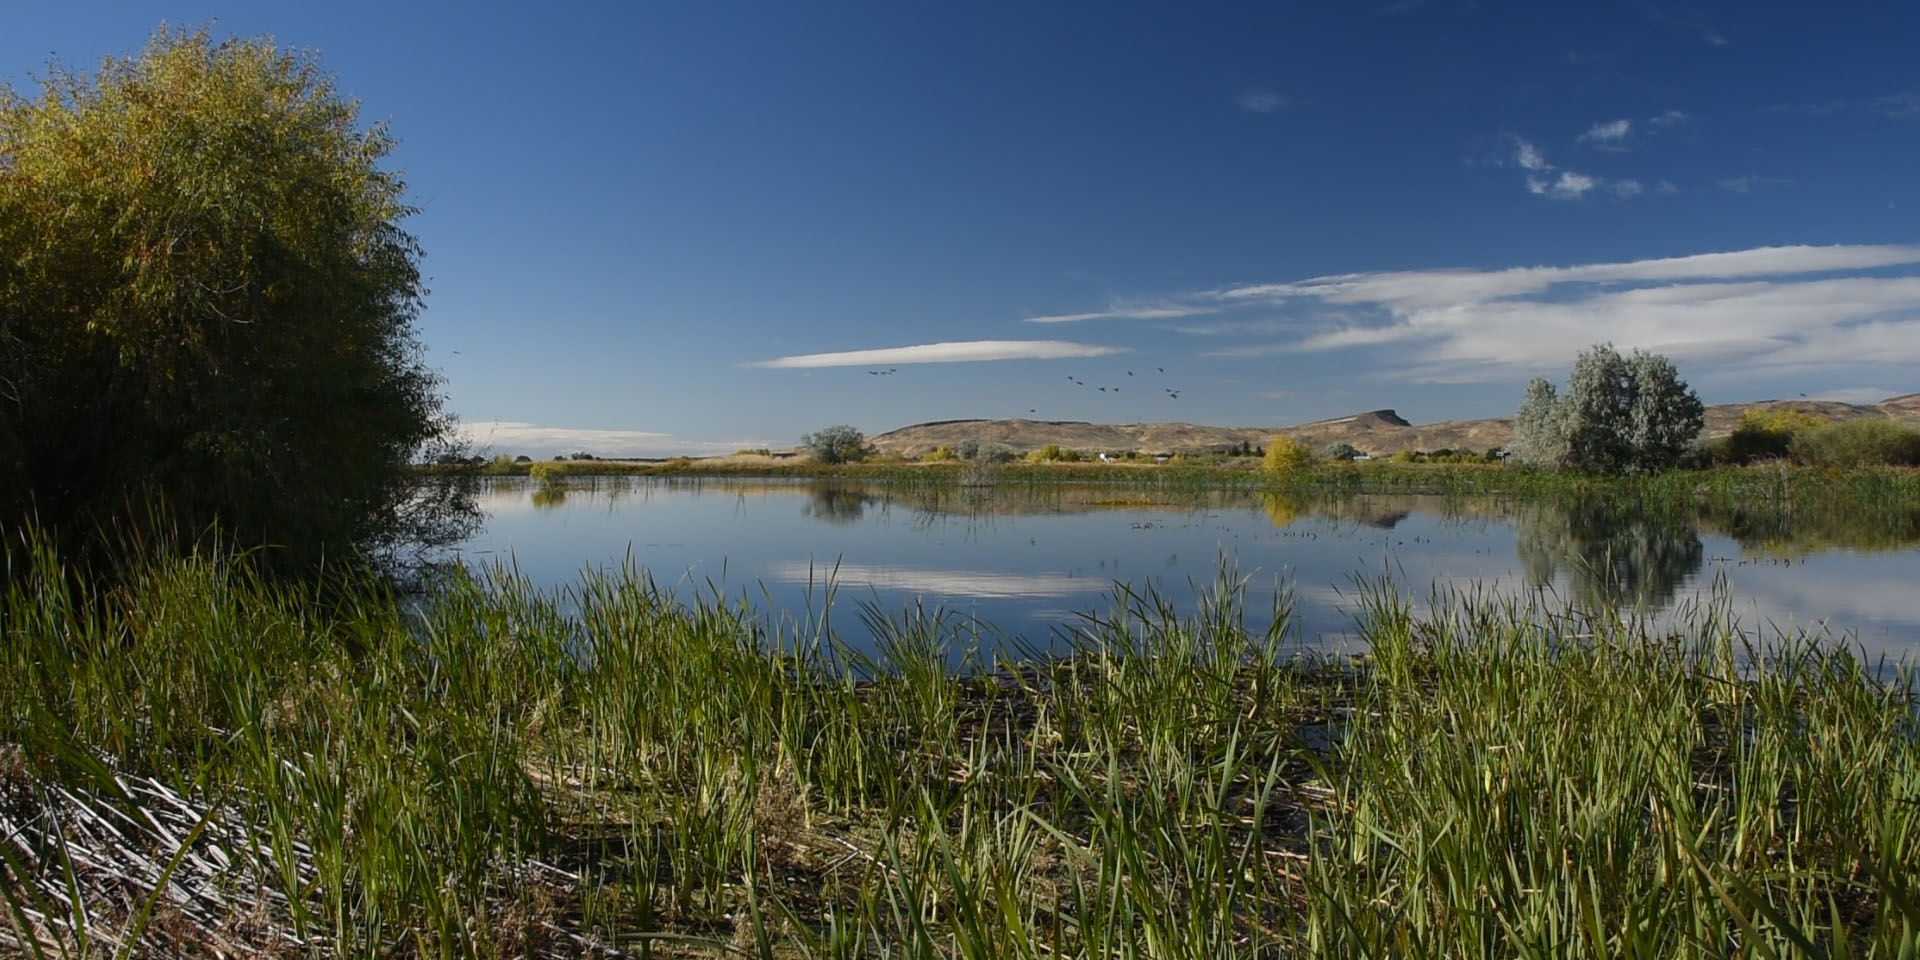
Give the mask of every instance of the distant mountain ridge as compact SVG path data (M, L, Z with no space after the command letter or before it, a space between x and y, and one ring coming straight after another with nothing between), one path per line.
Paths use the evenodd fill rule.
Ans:
M1415 425L1390 408L1284 427L1220 427L1185 423L1103 424L1081 421L956 419L913 424L868 439L880 452L916 456L971 439L983 446L999 445L1021 454L1052 444L1087 452L1136 450L1149 453L1202 453L1224 450L1245 443L1261 448L1275 435L1293 436L1317 448L1341 442L1378 457L1402 450L1467 449L1481 451L1511 442L1513 419L1452 420ZM1707 406L1703 436L1710 439L1730 433L1742 412L1751 408L1787 407L1835 421L1881 416L1920 429L1920 392L1890 398L1874 405L1798 399Z

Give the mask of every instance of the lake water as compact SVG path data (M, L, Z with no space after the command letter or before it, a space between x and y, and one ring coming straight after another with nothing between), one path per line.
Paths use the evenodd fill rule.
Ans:
M1264 628L1278 587L1291 593L1297 642L1332 649L1359 649L1351 634L1356 582L1387 573L1400 590L1421 601L1437 585L1511 594L1544 588L1580 604L1615 603L1661 615L1729 589L1743 625L1824 630L1853 640L1871 656L1920 658L1920 538L1878 522L1798 528L1777 518L1626 517L1577 505L1379 495L1315 504L1242 490L1173 494L1104 487L911 489L835 481L634 479L572 480L562 491L542 490L528 480L494 480L482 494L488 525L462 552L469 563L511 560L535 583L556 587L578 580L584 568L635 564L684 595L720 593L801 623L820 615L831 582L830 626L855 645L864 643L861 604L893 615L918 602L990 626L985 645L1014 638L1043 649L1090 615L1114 610L1116 582L1156 591L1187 613L1225 565L1244 582L1248 626Z

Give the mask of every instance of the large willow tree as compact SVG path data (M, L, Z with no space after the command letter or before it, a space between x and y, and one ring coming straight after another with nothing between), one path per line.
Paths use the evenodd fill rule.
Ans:
M312 55L281 50L268 40L211 41L206 32L161 31L137 57L108 59L93 75L53 67L32 97L0 86L0 525L16 531L32 520L67 546L150 531L156 520L194 538L214 529L230 543L261 547L277 567L304 570L328 561L444 542L468 531L476 512L456 483L423 477L408 464L453 442L453 425L412 331L424 295L417 242L400 225L410 213L400 178L380 166L394 142L381 126L365 127Z

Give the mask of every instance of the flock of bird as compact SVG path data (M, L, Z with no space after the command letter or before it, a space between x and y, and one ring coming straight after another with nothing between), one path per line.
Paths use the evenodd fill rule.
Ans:
M888 368L884 370L870 369L865 372L872 376L888 376L897 373L897 368ZM1180 389L1161 387L1162 391L1169 399L1178 400L1181 393ZM1120 387L1116 385L1106 386L1096 386L1097 391L1104 393L1110 392L1116 394L1120 392ZM1088 383L1072 375L1067 375L1068 380L1078 386L1088 386ZM1165 372L1163 367L1156 367L1155 371L1163 376ZM1128 370L1126 376L1135 377L1134 371ZM1029 414L1037 413L1037 408L1029 408Z
M1117 385L1111 386L1099 386L1095 388L1100 392L1108 392L1119 393L1121 388ZM1163 387L1163 392L1171 399L1177 400L1180 394L1179 390ZM1087 386L1087 383L1071 375L1066 375L1069 381L1079 386ZM1164 367L1155 367L1156 372L1165 375ZM1135 374L1130 369L1125 375L1132 378Z

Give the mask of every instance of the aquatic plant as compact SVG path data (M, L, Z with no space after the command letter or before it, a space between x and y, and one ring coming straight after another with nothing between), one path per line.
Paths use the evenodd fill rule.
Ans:
M1046 656L965 617L919 606L858 611L879 646L866 653L837 642L829 571L815 608L781 613L709 591L684 603L633 567L592 571L562 590L539 590L510 565L453 571L412 599L367 582L327 596L255 576L246 557L176 551L135 567L109 588L71 570L29 541L5 588L0 649L0 939L25 954L554 956L742 953L759 956L1511 956L1904 955L1920 944L1920 734L1914 678L1824 638L1751 631L1711 603L1668 631L1616 610L1464 590L1414 598L1389 579L1359 577L1352 591L1365 656L1331 659L1293 643L1283 596L1269 630L1246 630L1238 576L1224 569L1187 618L1154 591L1118 588L1108 609L1063 629Z

